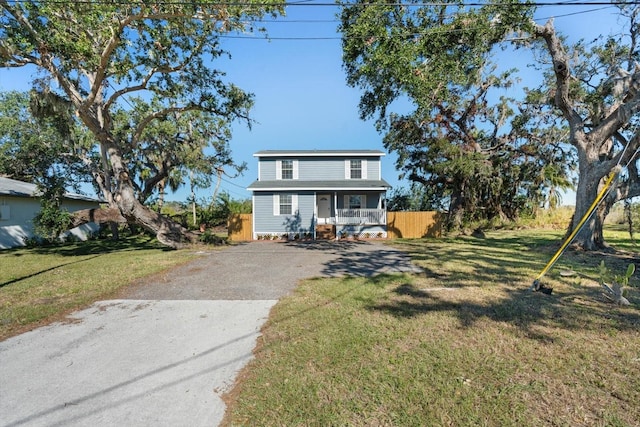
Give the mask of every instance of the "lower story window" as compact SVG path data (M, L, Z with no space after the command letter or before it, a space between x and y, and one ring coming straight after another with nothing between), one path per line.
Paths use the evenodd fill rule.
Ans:
M361 195L350 195L348 198L348 208L351 209L361 209L363 208L362 197Z
M282 194L280 195L279 196L279 211L280 215L291 215L293 212L293 204L292 195L290 194Z

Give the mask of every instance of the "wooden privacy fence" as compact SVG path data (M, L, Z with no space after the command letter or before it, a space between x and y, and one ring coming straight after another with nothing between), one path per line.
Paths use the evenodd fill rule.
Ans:
M400 238L441 237L443 216L441 213L433 211L426 211L424 212L387 212L387 235L389 239ZM249 241L253 239L252 226L252 214L234 214L229 218L228 225L228 232L229 240L234 241Z
M252 214L233 214L229 217L228 224L228 236L229 240L234 241L249 241L253 239L252 226Z
M389 239L401 238L441 237L442 223L443 217L441 213L433 211L425 211L423 212L387 212L387 235Z

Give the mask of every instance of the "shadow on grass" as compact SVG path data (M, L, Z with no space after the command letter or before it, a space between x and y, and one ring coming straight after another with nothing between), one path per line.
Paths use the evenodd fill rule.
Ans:
M529 292L528 287L534 276L527 277L528 271L539 272L562 243L555 235L515 233L511 236L504 234L482 239L470 238L459 238L448 241L436 240L405 241L398 244L425 270L424 277L430 285L424 288L409 283L399 286L393 290L394 297L386 301L371 305L370 309L383 311L398 317L411 317L437 311L454 313L463 328L470 328L480 319L511 323L531 336L546 339L535 326L550 325L571 330L607 327L621 330L640 328L640 296L637 288L631 289L630 299L634 306L626 308L618 307L606 301L598 287L572 284L571 280L556 279L551 286L558 286L551 295ZM597 281L597 277L590 277L586 272L595 276L600 261L605 258L607 265L625 265L629 262L638 262L637 255L630 258L628 253L592 253L567 251L556 269L565 265L574 266L579 271L578 275L593 282ZM478 287L478 293L463 293L466 287ZM483 290L489 292L488 296L477 296ZM440 290L428 288L440 285Z
M367 310L384 312L398 318L412 318L435 313L450 313L458 319L461 328L473 328L478 321L485 320L510 324L521 330L529 338L547 342L555 340L553 336L545 332L539 326L572 330L637 330L640 326L640 312L637 307L640 302L637 290L632 298L633 307L619 307L606 301L596 287L571 287L558 294L547 295L523 289L511 289L492 287L496 292L487 297L477 298L472 295L460 295L461 288L422 288L413 284L405 283L392 289L385 297L367 306Z
M152 238L138 237L131 237L118 240L103 239L105 240L92 240L70 244L36 247L27 250L37 254L67 256L75 256L100 255L114 252L144 250L154 249L166 251L172 251L173 249L160 244Z
M42 270L23 276L15 278L6 282L0 283L0 288L34 277L57 269L61 267L79 263L82 262L99 257L99 255L92 256L64 263L58 264Z
M87 261L103 255L115 252L146 250L172 250L161 245L151 240L136 238L129 238L117 241L109 240L94 240L70 244L50 246L45 246L33 248L22 248L10 249L2 252L1 255L20 257L24 257L30 254L45 255L52 255L66 257L81 257L76 259L67 262L63 262L21 277L17 277L5 282L0 283L0 288L10 285L17 282L43 274L62 267Z
M286 243L299 248L334 254L331 261L324 264L320 274L326 277L343 277L347 276L358 277L373 277L380 274L409 273L421 273L422 269L413 263L405 251L399 250L391 247L364 241L350 240L341 240L337 241L311 241Z

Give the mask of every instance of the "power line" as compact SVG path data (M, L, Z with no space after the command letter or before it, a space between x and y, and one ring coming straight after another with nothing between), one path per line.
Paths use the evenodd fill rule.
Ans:
M228 35L222 34L218 36L222 39L258 40L281 41L314 41L337 40L342 40L343 36L299 36L301 37L291 36L283 37L264 35ZM448 29L438 30L428 29L422 32L413 33L412 36L423 36L431 34L444 34L461 32L465 29ZM596 12L597 12L614 7L610 5L608 6L576 12L559 15L555 15L554 18L560 18ZM545 22L551 17L533 19L536 21ZM327 23L332 22L339 23L339 19L332 21L326 21ZM287 22L285 21L267 21L264 23L277 22Z
M250 5L256 7L329 7L333 8L356 7L425 7L434 6L438 7L445 6L476 7L490 6L521 7L526 8L531 7L554 6L607 6L640 5L640 0L628 1L624 0L604 1L578 1L572 0L555 2L551 1L541 1L529 3L520 3L516 4L505 2L493 2L471 1L454 4L446 2L432 2L410 3L403 2L377 3L337 3L315 2L307 0L276 3L255 3ZM77 4L90 5L124 5L133 7L137 6L129 0L42 0L37 3L67 5ZM183 0L161 0L154 2L154 6L174 6L187 5L191 6L198 5L198 2ZM235 2L218 2L215 6L234 7L249 6L246 2ZM13 0L13 4L25 4L32 3L32 0Z

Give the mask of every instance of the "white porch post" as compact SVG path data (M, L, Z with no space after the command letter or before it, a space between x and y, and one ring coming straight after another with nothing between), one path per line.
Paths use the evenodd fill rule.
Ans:
M338 240L337 219L337 203L338 199L337 195L337 191L335 191L334 194L334 202L333 206L332 217L334 218L335 236L334 235L335 240Z
M314 208L314 217L312 222L313 230L313 240L315 241L317 237L316 235L318 216L318 194L316 191L314 194L315 205Z

